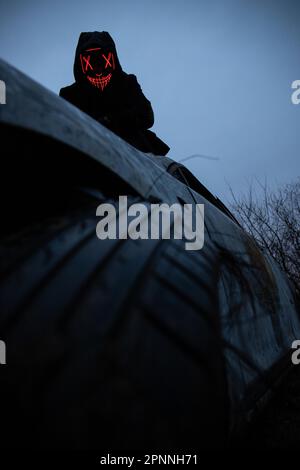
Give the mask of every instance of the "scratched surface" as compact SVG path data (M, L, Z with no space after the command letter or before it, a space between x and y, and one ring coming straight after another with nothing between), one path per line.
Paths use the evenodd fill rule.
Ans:
M219 299L219 314L231 408L232 429L239 426L240 416L244 412L243 418L250 419L257 402L269 388L269 383L264 383L265 376L288 355L292 341L296 338L300 338L300 323L293 293L285 277L274 262L261 252L252 240L243 231L240 227L197 192L189 190L186 186L167 173L166 169L173 161L168 158L144 154L131 146L73 106L46 89L3 61L0 61L0 78L6 82L7 104L0 107L0 123L35 131L82 152L87 158L91 158L118 175L145 199L155 198L163 202L174 203L180 198L187 203L205 203L205 237L214 244L220 265L218 282L213 287ZM241 410L247 401L246 412ZM279 367L278 374L282 372Z

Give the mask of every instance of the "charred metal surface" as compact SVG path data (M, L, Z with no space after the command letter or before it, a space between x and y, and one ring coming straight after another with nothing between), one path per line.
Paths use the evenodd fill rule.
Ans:
M207 367L214 378L215 394L204 387L211 377L196 385L211 392L197 394L200 403L198 420L206 408L215 410L213 426L220 427L224 440L238 431L252 416L289 364L290 347L294 339L300 338L300 322L294 295L288 282L273 260L263 253L234 220L224 205L216 200L196 178L169 158L143 154L74 107L4 62L0 60L0 79L6 81L7 104L0 107L0 126L2 143L8 150L2 155L1 164L8 210L7 215L11 232L2 249L3 258L11 250L13 262L6 259L5 273L10 272L13 286L22 281L19 293L15 294L4 274L1 293L6 295L0 320L0 334L2 325L12 328L13 322L9 317L23 294L25 299L33 285L42 287L38 292L39 306L46 305L46 282L40 280L50 264L69 249L74 242L83 247L85 232L93 223L85 214L79 230L69 233L66 228L69 215L79 217L76 211L87 205L93 217L97 203L108 198L116 199L120 192L127 191L133 201L205 204L205 239L203 251L196 253L184 251L179 242L164 249L148 244L140 252L137 243L118 257L119 245L102 248L106 252L95 261L97 243L90 241L85 254L80 252L81 270L70 256L68 262L76 274L79 293L85 283L85 272L94 270L97 261L101 269L106 269L108 252L114 253L110 272L100 280L106 286L101 297L96 289L83 306L85 314L103 301L106 291L119 275L128 312L138 296L143 316L135 305L132 323L141 321L158 334L152 340L140 341L136 350L131 336L134 326L130 324L128 340L121 339L122 360L126 361L128 351L140 351L134 356L137 364L132 373L140 372L139 379L143 381L144 354L154 358L154 378L147 386L154 395L153 383L163 397L169 383L155 375L164 362L164 354L169 354L165 370L175 371L182 358L175 350L171 354L168 343L164 343L158 360L156 342L171 332L170 338L182 341L182 349L189 358L189 365L198 364L195 369L182 365L190 380L189 391ZM60 221L65 231L64 237L56 239L47 246L45 259L34 252L35 238L30 238L33 259L28 266L31 276L24 276L24 270L14 272L16 251L14 241L18 233L9 216L13 206L13 192L17 201L31 191L31 205L40 198L49 218L56 200L55 216L61 203L65 210ZM127 375L118 384L117 390L133 402L139 390L130 395ZM67 320L59 321L61 331L66 332L66 323L78 313L74 301L68 307ZM178 418L184 428L193 411L186 404ZM39 318L29 297L25 304L29 318ZM61 297L76 295L68 283L68 292L60 286ZM132 263L132 256L141 262L130 265L132 277L127 274L124 263ZM111 309L119 310L117 295L111 295ZM167 421L155 423L162 429L177 428ZM46 227L43 221L32 219L32 225L38 229ZM144 269L156 275L146 280L141 260L145 255ZM57 341L59 351L65 348L54 335L48 341ZM180 170L176 177L168 171L175 166ZM59 224L49 224L49 231L55 233ZM32 325L23 320L24 331L29 331ZM62 304L56 298L57 316ZM116 350L112 346L108 357L114 356ZM140 277L144 281L141 285L133 283ZM27 248L25 227L22 239ZM164 407L171 406L164 396ZM142 426L147 424L138 414ZM195 443L198 430L195 422ZM178 390L183 386L178 378ZM45 353L45 361L51 360ZM18 334L11 337L17 341Z

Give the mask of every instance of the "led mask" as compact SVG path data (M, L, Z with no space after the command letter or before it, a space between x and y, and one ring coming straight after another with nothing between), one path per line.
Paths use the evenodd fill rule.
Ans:
M94 86L103 91L110 81L112 77L112 74L115 69L115 63L114 56L113 52L109 52L99 47L85 50L84 52L80 54L80 60L83 74L85 75L90 84Z

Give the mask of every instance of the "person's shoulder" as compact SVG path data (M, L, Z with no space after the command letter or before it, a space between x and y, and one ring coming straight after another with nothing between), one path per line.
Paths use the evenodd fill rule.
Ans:
M132 74L129 74L123 71L122 70L121 80L125 83L129 85L134 85L138 84L137 78L136 75Z
M141 87L137 79L136 75L132 74L128 74L124 72L123 73L123 77L122 79L124 84L128 90L136 91L140 91L141 89Z
M132 74L126 74L127 76L127 78L130 82L137 83L137 79L136 75Z
M73 95L77 90L77 85L75 81L74 83L68 86L61 88L59 92L59 96L64 97L62 98L67 98Z

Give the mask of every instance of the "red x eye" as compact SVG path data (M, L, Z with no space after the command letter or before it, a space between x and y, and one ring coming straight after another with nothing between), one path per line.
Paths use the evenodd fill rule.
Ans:
M88 66L92 71L93 69L93 68L90 62L90 55L87 57L81 55L83 54L80 54L81 65L82 67L83 73L86 73L88 69Z
M114 61L114 57L112 52L109 52L108 57L105 56L105 54L102 54L102 56L106 62L105 63L105 69L109 66L114 69L115 67Z

